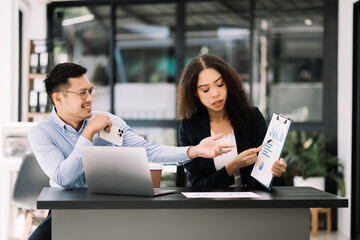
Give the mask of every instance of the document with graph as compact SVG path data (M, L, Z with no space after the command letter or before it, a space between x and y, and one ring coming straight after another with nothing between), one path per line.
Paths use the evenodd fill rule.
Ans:
M292 121L292 120L280 114L274 113L268 127L267 132L263 141L262 147L262 151L258 155L258 159L255 163L251 175L253 177L261 184L269 190L271 189L272 183L274 178L271 170L273 163L279 159L285 143Z

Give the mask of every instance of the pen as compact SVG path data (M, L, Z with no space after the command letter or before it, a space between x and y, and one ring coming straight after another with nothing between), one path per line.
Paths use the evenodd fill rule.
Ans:
M262 148L272 141L272 139L269 139L269 140L258 147L257 149L261 149Z

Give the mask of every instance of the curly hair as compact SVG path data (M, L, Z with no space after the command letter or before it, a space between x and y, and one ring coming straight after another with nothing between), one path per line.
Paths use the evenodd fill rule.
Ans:
M196 96L197 90L198 77L201 71L211 68L217 70L221 75L224 82L227 87L227 98L225 106L226 113L230 120L231 125L235 128L238 128L246 130L251 123L254 113L249 101L249 97L239 76L233 68L221 58L210 54L202 55L191 60L185 68L183 72L178 86L177 97L177 109L178 119L190 119L196 115L196 113L206 108Z

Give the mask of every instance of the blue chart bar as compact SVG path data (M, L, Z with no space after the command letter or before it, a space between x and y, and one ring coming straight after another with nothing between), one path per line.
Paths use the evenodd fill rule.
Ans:
M262 153L264 155L269 158L271 157L269 156L272 152L271 148L272 148L273 145L270 143L268 144L263 148Z
M282 141L284 137L284 133L282 132L280 132L274 128L272 128L269 134L270 137L277 140L277 141L282 142Z
M269 133L269 136L272 137L273 135L274 129L273 127Z
M267 144L264 148L264 150L268 152L273 152L271 150L272 144L268 143L270 144Z

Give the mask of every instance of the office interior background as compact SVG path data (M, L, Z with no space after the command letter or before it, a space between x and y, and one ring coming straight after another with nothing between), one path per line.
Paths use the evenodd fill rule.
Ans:
M30 108L32 91L41 93L43 89L39 80L32 81L30 88L29 74L34 64L31 59L36 56L45 61L45 72L58 63L66 61L76 62L88 68L88 77L98 89L93 106L97 109L111 112L121 117L140 134L153 143L177 145L176 90L182 69L194 57L207 53L214 54L226 60L241 76L249 93L252 104L258 106L268 121L273 113L278 112L286 115L295 120L291 130L325 139L325 152L337 156L343 167L346 195L350 202L349 208L334 210L333 229L350 239L360 236L360 180L359 136L359 99L360 93L358 79L357 25L359 8L356 0L314 0L298 1L290 0L176 1L126 0L87 1L5 0L0 3L0 21L2 32L0 43L0 71L2 75L0 93L2 110L0 122L3 127L12 122L36 122L45 116L33 113L44 110ZM175 173L171 175L169 184L187 184L181 168L168 168ZM5 218L0 223L0 239L5 239L8 226ZM324 190L337 194L337 187L328 182ZM1 203L5 212L10 200L2 198ZM2 158L6 152L2 137ZM11 186L4 186L5 191L10 191ZM285 180L281 184L291 184Z

